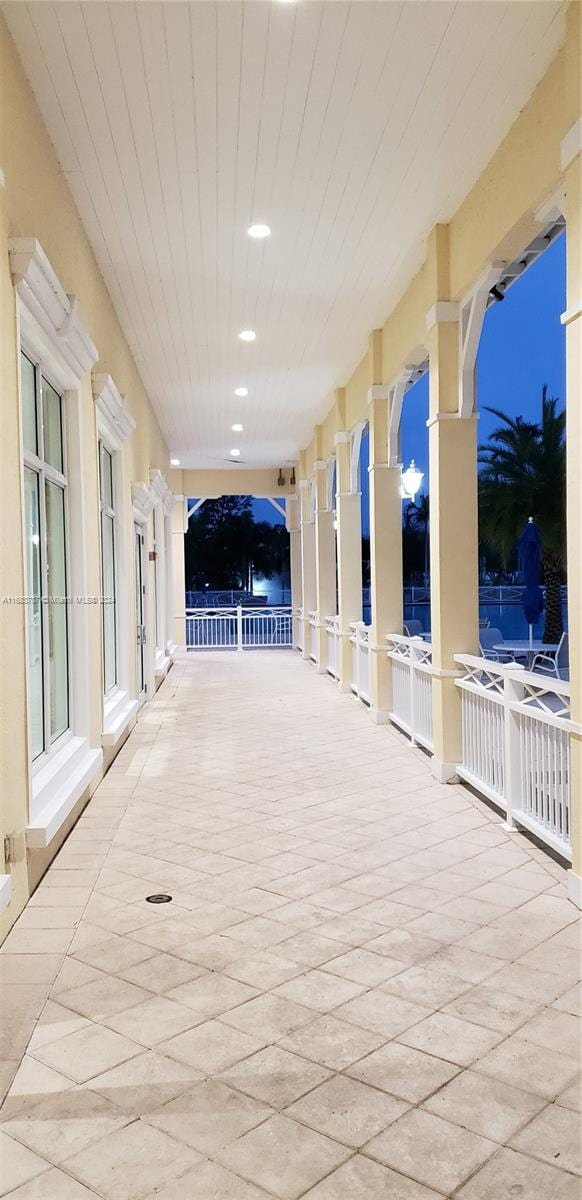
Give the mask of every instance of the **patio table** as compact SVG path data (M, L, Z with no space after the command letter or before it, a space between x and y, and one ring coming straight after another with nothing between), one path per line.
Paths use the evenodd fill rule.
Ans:
M527 669L531 670L533 661L537 653L544 653L551 654L556 652L558 648L558 644L551 644L538 640L530 641L526 639L524 640L510 640L495 644L493 648L496 652L508 654L515 658L525 656L527 659Z

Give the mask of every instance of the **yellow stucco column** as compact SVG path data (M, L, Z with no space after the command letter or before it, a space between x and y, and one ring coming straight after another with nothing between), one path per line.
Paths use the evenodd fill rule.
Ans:
M187 528L186 505L187 501L183 495L177 495L175 504L171 514L172 550L171 556L172 562L172 620L173 640L176 647L186 648L185 591L185 551L184 538Z
M312 480L300 480L301 554L302 601L303 644L302 649L303 659L309 659L311 655L311 627L308 615L316 609L315 537L314 508L312 498Z
M434 671L432 683L434 756L432 760L433 773L442 783L454 777L456 765L461 759L462 735L460 693L453 682L457 672L453 654L461 652L478 653L478 543L476 418L459 416L459 345L458 308L448 300L448 228L439 225L432 233L430 243L437 300L427 315L426 344L429 354L429 452L431 535L430 540L432 660Z
M326 625L326 618L335 614L336 600L336 543L335 539L333 503L330 493L329 469L326 461L318 460L314 463L315 473L315 544L317 620L317 653L318 669L320 673L326 673L328 663Z
M391 661L387 656L386 634L402 631L403 608L402 531L402 503L400 495L401 467L399 462L390 463L389 432L390 389L382 383L382 330L374 330L369 341L369 386L368 394L370 542L370 568L371 626L370 631L371 715L376 723L387 723L392 704L391 685Z
M371 607L372 617L370 637L371 653L372 716L377 723L386 723L392 704L391 661L387 655L386 634L402 631L403 611L402 538L401 514L402 504L400 493L401 468L374 462L370 468Z
M582 909L582 499L582 118L580 118L562 145L566 199L565 206L567 242L567 307L562 319L566 329L567 510L568 613L571 704L571 718L579 730L570 734L570 793L571 815L572 868L568 876L569 896Z
M342 691L350 691L352 679L352 649L350 641L350 624L362 620L362 564L361 541L361 498L352 469L352 442L349 432L340 432L335 434L337 491L336 498L337 529L338 610L339 620L339 686Z
M300 508L298 495L286 497L286 527L289 534L290 562L290 578L292 621L292 636L293 646L297 647L300 643L297 614L302 607L301 539Z

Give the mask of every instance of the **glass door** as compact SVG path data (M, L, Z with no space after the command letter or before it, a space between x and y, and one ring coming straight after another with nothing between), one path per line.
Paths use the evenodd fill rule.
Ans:
M143 697L147 689L146 684L146 638L145 615L145 577L143 560L144 548L144 536L140 525L135 523L134 528L135 584L136 621L137 660L137 675L138 697Z

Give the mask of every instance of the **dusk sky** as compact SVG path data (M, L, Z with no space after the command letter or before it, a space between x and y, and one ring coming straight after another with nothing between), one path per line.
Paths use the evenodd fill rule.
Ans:
M565 280L565 235L561 234L540 257L508 291L503 301L489 307L485 317L477 361L477 403L480 414L478 434L480 442L484 442L498 423L496 418L483 410L488 406L496 407L513 416L520 414L535 421L540 417L542 386L547 383L550 396L557 396L563 404L565 395L565 332L559 317L566 307ZM405 467L414 459L425 475L421 490L427 490L428 484L428 374L406 394L403 409L401 435L402 460ZM364 441L362 453L362 520L364 532L368 533L367 445ZM268 501L254 501L255 519L276 522L280 519Z

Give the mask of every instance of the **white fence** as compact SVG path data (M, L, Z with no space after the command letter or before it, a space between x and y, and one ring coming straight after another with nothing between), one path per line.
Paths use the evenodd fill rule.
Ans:
M274 607L245 608L237 607L211 609L186 609L186 634L187 648L192 650L213 649L241 650L246 649L292 646L292 617L291 608L286 606Z
M371 696L371 673L369 638L369 627L362 622L350 624L350 640L352 648L352 675L351 690L365 703L370 704Z
M388 655L392 661L392 709L389 715L391 720L408 734L412 739L431 751L433 746L432 711L432 647L421 638L390 634L387 639L389 644Z
M505 665L469 655L456 655L455 660L463 668L464 676L455 681L462 694L463 761L458 766L458 774L503 809L510 824L514 821L528 829L566 858L571 858L570 803L570 732L576 729L570 718L570 683L524 670L515 664Z
M327 653L327 672L336 679L339 679L339 617L336 615L326 617L325 621L326 629Z

